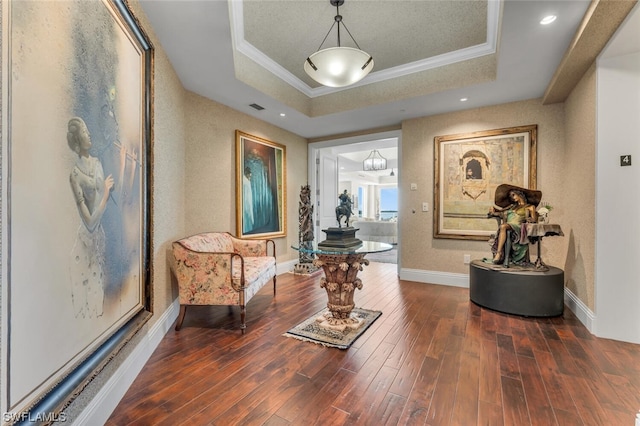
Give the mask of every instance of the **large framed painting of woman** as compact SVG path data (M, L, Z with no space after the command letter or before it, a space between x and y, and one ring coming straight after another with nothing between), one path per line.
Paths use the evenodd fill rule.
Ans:
M2 52L1 213L1 333L0 400L3 420L10 423L24 420L65 421L59 414L115 356L151 316L152 189L153 47L125 0L63 2L2 1Z
M236 231L239 238L265 238L282 237L286 235L286 146L236 130Z

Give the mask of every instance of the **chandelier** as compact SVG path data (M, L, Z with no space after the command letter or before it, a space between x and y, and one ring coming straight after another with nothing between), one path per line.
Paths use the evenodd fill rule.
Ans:
M387 169L387 160L380 154L378 150L373 150L369 155L363 162L363 170L366 171L383 170Z
M304 63L304 69L307 74L317 82L325 86L332 87L343 87L356 83L365 77L372 69L374 64L373 59L369 54L361 50L359 46L344 23L342 17L339 13L339 6L344 5L344 0L329 0L331 5L336 7L337 12L332 25L316 52L309 56ZM329 35L337 23L337 47L333 47L320 50ZM341 46L341 42L340 33L342 25L355 44L357 48L345 47Z

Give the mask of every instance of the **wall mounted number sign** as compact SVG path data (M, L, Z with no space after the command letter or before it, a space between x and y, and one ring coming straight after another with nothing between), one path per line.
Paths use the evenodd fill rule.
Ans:
M631 159L631 155L623 155L621 156L620 157L620 166L631 166L632 162Z

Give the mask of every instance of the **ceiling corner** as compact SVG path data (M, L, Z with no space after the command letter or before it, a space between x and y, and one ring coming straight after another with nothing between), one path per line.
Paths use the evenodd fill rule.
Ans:
M613 1L609 0L594 0L586 12L580 25L559 66L553 76L543 96L543 104L549 104L564 102L606 45L621 24L636 4L638 0Z

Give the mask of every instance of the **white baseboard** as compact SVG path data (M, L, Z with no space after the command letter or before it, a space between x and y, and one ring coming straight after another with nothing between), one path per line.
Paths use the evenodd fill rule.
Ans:
M179 312L179 303L177 298L162 315L131 353L73 423L76 426L105 424L139 373L142 369L177 317Z
M295 266L299 261L299 259L293 259L283 262L281 262L277 263L276 268L276 274L279 275L293 271L293 270Z
M469 286L469 276L466 274L460 274L402 268L400 272L400 278L404 280L468 288ZM590 333L595 334L596 320L596 316L584 303L567 288L565 286L565 294L564 301L566 305L576 316L583 325L588 329Z
M565 286L565 295L564 300L565 304L576 316L579 320L587 329L591 333L595 335L596 321L596 317L594 313L574 294Z
M448 273L436 271L416 270L418 269L401 268L400 273L400 279L405 280L426 283L460 287L469 288L469 274Z
M469 274L460 274L402 268L400 272L400 279L405 280L426 283L452 286L469 288ZM564 301L566 305L576 316L583 325L587 328L590 333L595 334L596 322L596 316L584 303L567 288L565 287L565 294Z

